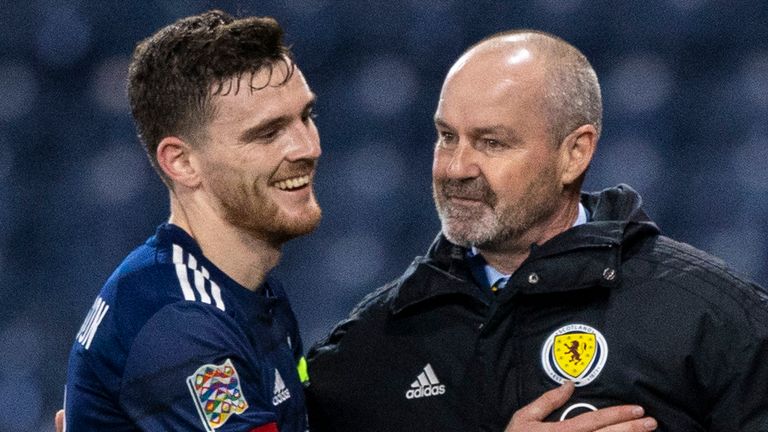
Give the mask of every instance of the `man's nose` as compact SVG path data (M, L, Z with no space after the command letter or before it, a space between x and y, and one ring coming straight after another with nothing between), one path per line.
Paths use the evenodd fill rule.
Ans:
M313 124L308 124L302 123L295 126L293 133L293 139L288 157L289 160L295 160L308 159L315 160L319 158L322 152L321 149L319 135L316 128Z
M469 145L464 143L460 143L453 152L448 164L446 171L449 177L459 179L476 177L480 175L480 170L477 161L477 151Z

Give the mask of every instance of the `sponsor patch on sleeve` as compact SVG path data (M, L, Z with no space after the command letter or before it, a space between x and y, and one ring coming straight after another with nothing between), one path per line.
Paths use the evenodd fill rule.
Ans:
M229 358L222 365L207 364L200 367L186 380L194 401L198 413L206 431L211 432L225 424L232 415L241 414L248 408L248 404L242 392L239 375Z

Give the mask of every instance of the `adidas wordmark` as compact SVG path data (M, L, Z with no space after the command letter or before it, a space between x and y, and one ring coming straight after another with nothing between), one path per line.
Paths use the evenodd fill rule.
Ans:
M415 399L424 397L437 396L445 393L445 385L441 385L435 374L431 364L428 363L423 370L418 376L416 381L411 384L411 388L405 393L407 399Z

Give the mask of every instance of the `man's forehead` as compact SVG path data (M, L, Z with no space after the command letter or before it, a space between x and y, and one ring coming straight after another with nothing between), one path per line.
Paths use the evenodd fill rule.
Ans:
M217 107L217 111L241 111L247 107L247 111L263 111L280 110L292 107L294 105L304 105L315 97L298 68L297 67L286 82L285 77L277 78L273 73L271 79L268 71L261 72L252 79L245 75L231 79L232 91L225 91L213 96L212 100Z
M474 115L490 109L506 108L511 105L520 105L539 106L537 100L541 98L545 80L545 70L537 59L530 57L531 53L525 49L509 51L505 56L489 56L472 59L462 67L455 70L447 76L441 91L437 110L460 111L464 115ZM485 116L494 114L490 112L481 114Z
M264 65L253 71L246 70L211 84L209 91L210 97L236 95L242 92L251 92L270 87L279 87L288 83L294 76L299 76L303 82L303 75L298 67L287 59L284 61L275 61Z
M488 110L492 111L509 105L534 104L541 94L541 82L538 76L534 75L516 74L518 75L480 76L468 76L447 80L441 92L437 110L456 111L462 112L466 115L483 112Z
M435 113L435 119L454 128L489 131L502 125L505 129L513 128L523 116L529 122L533 120L527 114L540 114L542 109L542 88L538 77L522 75L514 77L497 77L493 79L487 77L478 77L462 80L448 81L441 92Z
M283 61L274 62L259 69L256 73L252 75L251 84L252 87L257 89L268 86L278 86L285 83L295 75L303 77L298 67L288 59L284 59Z

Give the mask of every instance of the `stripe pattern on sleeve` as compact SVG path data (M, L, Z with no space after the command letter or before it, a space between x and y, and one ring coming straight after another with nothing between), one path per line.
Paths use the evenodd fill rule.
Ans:
M225 306L221 294L221 289L215 282L210 279L209 273L204 266L200 265L195 257L191 254L187 252L179 245L173 243L173 262L175 266L177 277L185 300L190 301L197 301L208 304L212 304L224 312Z

